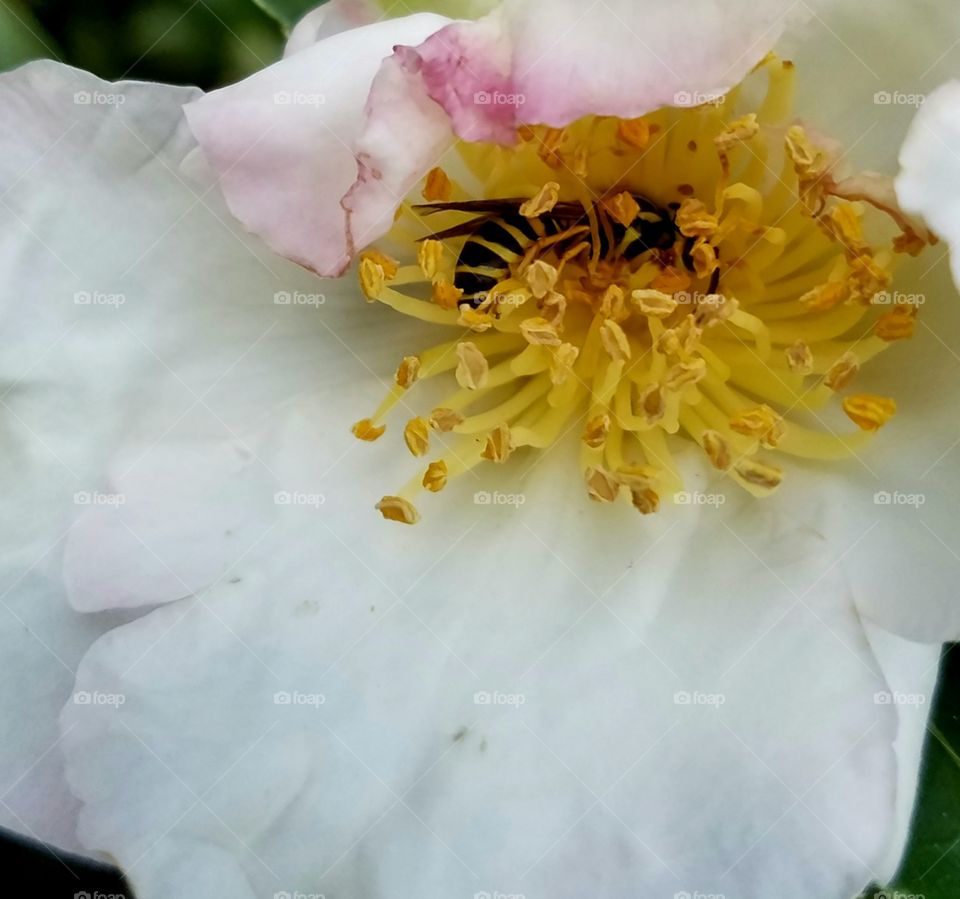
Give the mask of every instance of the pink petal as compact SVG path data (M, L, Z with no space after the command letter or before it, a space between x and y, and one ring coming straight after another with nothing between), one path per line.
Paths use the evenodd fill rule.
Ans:
M320 41L347 30L371 24L384 17L384 9L374 0L329 0L331 1L310 11L299 20L291 32L284 49L284 56L288 57L312 46Z
M345 214L339 201L358 177L358 167L352 150L363 123L362 110L378 67L396 42L420 42L450 20L433 15L423 14L344 31L270 67L241 82L206 96L186 107L188 122L216 173L232 213L250 230L262 237L273 250L323 275L340 274L349 262Z
M455 23L429 38L417 51L422 61L424 83L429 94L448 111L461 138L503 141L518 124L545 124L559 128L589 114L633 117L666 105L687 105L699 96L722 93L737 83L775 44L790 19L794 4L781 0L731 0L722 4L712 0L672 4L651 0L619 0L591 5L575 0L511 0L479 23Z

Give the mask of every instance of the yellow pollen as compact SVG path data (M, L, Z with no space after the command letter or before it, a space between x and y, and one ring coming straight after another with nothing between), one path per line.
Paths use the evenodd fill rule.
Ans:
M746 410L733 417L729 422L731 429L740 434L759 439L761 444L769 448L774 448L778 445L784 434L784 423L782 417L773 411L769 406L762 405L752 409Z
M735 472L741 477L746 484L754 488L762 496L775 490L782 483L782 470L775 466L764 463L754 459L747 458L737 462L734 467Z
M646 289L639 289L632 292L631 297L644 315L650 317L661 319L669 318L677 308L678 303L673 296L658 290Z
M449 200L452 194L452 184L449 178L442 168L438 167L434 167L426 176L424 188L422 194L423 198L428 202L444 202Z
M432 428L441 432L449 432L464 422L465 418L462 414L452 409L446 408L437 408L432 411L429 421Z
M598 502L608 503L616 500L620 489L620 484L614 475L602 467L592 467L587 469L584 476L589 497Z
M851 351L847 351L831 365L824 377L824 384L831 390L836 392L842 390L850 384L860 370L860 363L856 355Z
M360 260L359 271L361 288L368 301L375 301L380 298L385 285L385 279L384 270L382 266L370 258L365 258Z
M917 306L912 306L899 305L880 316L874 327L874 334L881 339L888 342L910 338L914 335L916 326Z
M702 201L692 198L687 198L682 203L676 215L676 223L682 235L689 237L711 238L716 232L718 227L717 215L709 212Z
M395 381L398 386L407 389L418 379L421 368L421 360L416 356L405 356L399 365L395 375Z
M355 423L351 429L354 436L361 440L368 442L376 441L386 430L385 426L376 426L368 417Z
M561 340L554 326L542 317L535 317L524 320L520 325L520 331L523 336L531 345L552 346L560 346Z
M551 181L543 185L537 193L530 199L521 204L519 211L522 216L529 218L541 216L554 208L559 199L559 183Z
M448 468L446 462L442 460L430 462L423 476L422 482L422 486L432 493L436 493L442 490L446 485L448 478Z
M803 340L797 340L789 347L784 352L790 370L796 374L803 376L810 374L813 370L813 365L814 361L811 349Z
M611 419L609 415L605 413L593 417L586 424L582 438L584 443L588 446L594 448L602 447L606 441L611 425Z
M704 431L701 436L703 448L714 468L721 471L727 471L732 465L732 454L728 443L718 431L708 429Z
M579 355L579 348L569 343L563 343L554 350L550 371L551 382L556 386L561 386L573 372L573 367Z
M376 506L384 518L388 520L405 524L414 524L419 521L420 515L414 506L407 500L401 497L387 495L382 498Z
M645 150L650 143L651 135L651 129L648 123L642 118L624 120L618 121L617 135L620 140L638 150Z
M434 239L426 239L420 243L418 250L418 265L424 278L431 280L437 275L443 255L444 247L442 242Z
M858 394L844 398L842 405L845 413L860 429L867 431L875 431L882 427L896 412L896 403L892 399L871 394Z
M601 341L606 352L615 362L622 362L630 359L632 353L628 337L620 325L610 318L603 322L600 329Z
M361 261L367 260L380 266L382 270L384 279L389 282L396 278L399 270L399 263L398 261L374 248L363 251L360 257Z
M528 266L524 274L524 279L535 298L542 299L555 287L558 277L558 272L556 268L545 261L538 259Z
M501 424L488 435L481 455L483 459L497 463L504 463L514 450L512 435L509 426Z
M429 450L429 422L420 416L409 420L404 429L404 439L407 447L411 454L417 457L425 455Z
M463 290L455 286L451 283L443 279L439 279L433 282L431 294L433 302L443 309L452 310L457 309L458 303L463 294Z
M640 210L639 204L630 193L623 191L603 201L602 205L616 221L625 227L631 225L636 218Z
M474 342L462 342L457 344L456 353L459 361L456 370L456 379L460 386L470 390L476 390L485 386L489 377L489 365L486 359Z
M420 516L412 502L440 492L457 476L490 477L485 462L502 463L516 455L533 460L576 432L579 470L589 498L599 503L627 503L644 516L681 501L686 470L674 453L684 442L698 446L705 488L742 489L759 498L774 493L791 465L844 458L861 449L897 410L893 399L868 393L846 395L852 384L867 384L877 355L896 359L898 341L918 335L919 304L891 288L900 259L936 241L924 225L898 209L891 179L872 173L848 174L842 150L790 121L794 67L769 55L719 104L659 109L635 120L588 116L562 129L524 125L514 146L460 142L406 199L385 242L399 259L373 248L363 251L358 268L361 293L438 335L403 358L380 405L352 428L359 440L375 441L401 406L413 409L402 428L405 447L417 458L408 481L377 504L385 519L413 524ZM830 402L842 407L850 421L835 434L818 414ZM418 208L420 187L429 208Z
M656 491L651 488L630 489L631 503L641 514L646 515L656 513L660 507L660 498Z

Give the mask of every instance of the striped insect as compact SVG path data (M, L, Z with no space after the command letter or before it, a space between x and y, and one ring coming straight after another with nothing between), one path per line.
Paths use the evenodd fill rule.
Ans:
M639 210L633 221L627 226L607 215L593 217L599 224L592 233L591 218L579 202L559 202L548 212L535 217L525 217L519 210L525 199L513 198L420 204L413 208L426 215L447 211L474 213L470 220L424 237L440 240L466 235L454 269L454 286L463 291L458 304L479 308L495 286L509 276L511 267L530 254L531 249L550 247L559 256L589 249L598 258L620 258L631 261L650 251L661 253L665 261L670 262L679 234L674 218L676 204L664 208L643 197L634 195ZM694 269L690 254L694 240L685 238L680 256L685 268Z

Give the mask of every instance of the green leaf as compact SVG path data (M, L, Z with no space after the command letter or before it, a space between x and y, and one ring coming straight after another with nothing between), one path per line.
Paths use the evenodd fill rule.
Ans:
M0 5L0 70L7 70L30 60L40 58L59 58L59 53L54 42L28 9L18 0L1 0Z
M906 855L893 887L887 888L887 896L922 896L926 899L956 899L960 894L960 652L955 651L957 643L945 648L934 711L929 727L924 765L921 775L919 794Z
M306 13L322 4L325 0L254 0L254 2L277 21L287 34L293 27Z

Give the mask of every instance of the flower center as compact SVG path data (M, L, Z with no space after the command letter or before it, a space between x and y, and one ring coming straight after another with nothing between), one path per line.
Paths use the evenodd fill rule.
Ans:
M397 494L384 496L377 507L386 519L417 522L416 494L441 491L450 479L485 463L505 463L514 453L547 449L571 430L581 434L580 468L586 491L598 503L627 498L645 515L684 488L672 453L678 440L693 441L702 449L705 463L759 497L775 491L783 477L781 458L836 459L857 451L896 411L893 399L851 390L863 363L914 331L918 303L889 290L896 253L918 254L929 238L897 210L887 181L871 174L838 180L839 155L812 140L800 125L786 125L795 68L770 56L738 89L697 107L664 109L638 120L591 117L564 129L523 128L514 147L460 143L457 170L436 168L426 177L421 196L404 203L385 246L362 254L358 275L366 298L450 331L450 338L400 361L393 388L372 416L354 424L359 439L377 440L397 405L416 410L416 385L433 379L448 384L446 396L407 420L402 434L409 453L428 462ZM765 94L754 112L742 113L756 80L765 77ZM837 395L849 422L832 424L823 409Z

